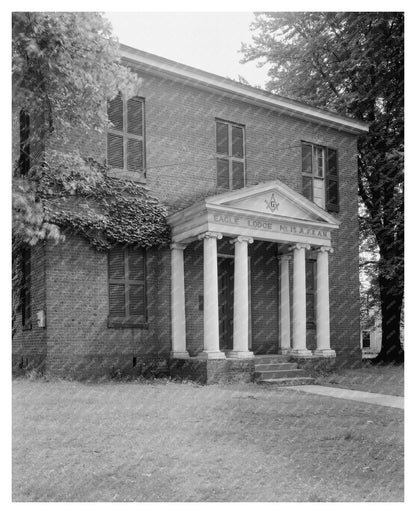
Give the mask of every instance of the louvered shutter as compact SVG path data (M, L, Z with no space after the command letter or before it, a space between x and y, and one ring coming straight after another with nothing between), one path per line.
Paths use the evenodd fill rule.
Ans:
M123 131L123 102L122 98L119 93L114 99L108 102L108 117L111 124L110 128L116 130Z
M140 140L127 138L127 171L139 171L143 169L143 142Z
M128 272L129 290L128 294L129 312L131 316L145 316L145 287L144 283L145 277L145 253L143 249L139 248L131 248L130 246L128 253Z
M139 136L143 136L143 101L137 98L132 98L127 101L127 132L134 135Z
M126 317L126 292L125 275L126 271L125 258L125 251L123 247L119 246L110 250L108 262L109 262L109 312L110 316L122 318Z
M327 148L327 163L326 186L326 210L334 212L339 212L339 181L338 160L337 151L333 149Z

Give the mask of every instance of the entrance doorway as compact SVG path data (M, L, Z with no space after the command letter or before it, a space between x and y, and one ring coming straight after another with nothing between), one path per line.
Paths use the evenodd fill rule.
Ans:
M233 324L234 290L234 259L231 257L226 257L220 256L218 259L218 294L219 316L219 336L220 348L222 351L227 350L231 350L233 347Z

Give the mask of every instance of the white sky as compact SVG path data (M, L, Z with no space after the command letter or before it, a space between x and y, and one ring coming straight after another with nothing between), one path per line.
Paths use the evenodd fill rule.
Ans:
M254 14L249 12L111 12L106 14L113 27L113 32L118 38L120 42L151 53L219 75L237 80L240 74L252 85L264 86L267 79L267 67L258 68L255 63L239 64L242 55L239 51L242 42L251 43L251 34L249 26L254 19Z

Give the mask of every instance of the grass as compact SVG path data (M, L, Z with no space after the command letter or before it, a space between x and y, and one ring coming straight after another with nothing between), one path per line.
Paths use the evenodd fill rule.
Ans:
M342 368L323 376L319 377L317 383L324 385L351 389L397 396L404 396L404 365L376 366L367 363L361 368L354 369Z
M248 384L205 386L159 381L144 383L88 383L32 381L22 379L13 381L13 501L300 501L403 501L403 410L312 395L286 389Z

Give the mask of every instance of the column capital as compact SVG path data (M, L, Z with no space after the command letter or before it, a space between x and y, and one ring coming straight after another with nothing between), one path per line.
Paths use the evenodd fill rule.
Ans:
M289 247L289 250L299 250L301 249L310 250L311 247L310 244L304 243L297 243L292 246Z
M281 261L291 261L292 259L292 255L288 254L278 254L277 257L278 260Z
M175 242L170 244L170 249L175 250L184 250L187 246L188 245L181 243L177 243Z
M204 239L208 239L213 238L218 239L222 239L223 235L221 233L217 232L211 232L207 231L197 236L199 240Z
M253 238L246 236L237 236L237 237L231 240L230 243L232 244L246 242L249 244L252 244L254 240L253 239Z
M318 253L325 253L325 252L329 253L333 253L334 251L335 250L331 247L327 246L322 246L317 248L314 250Z

